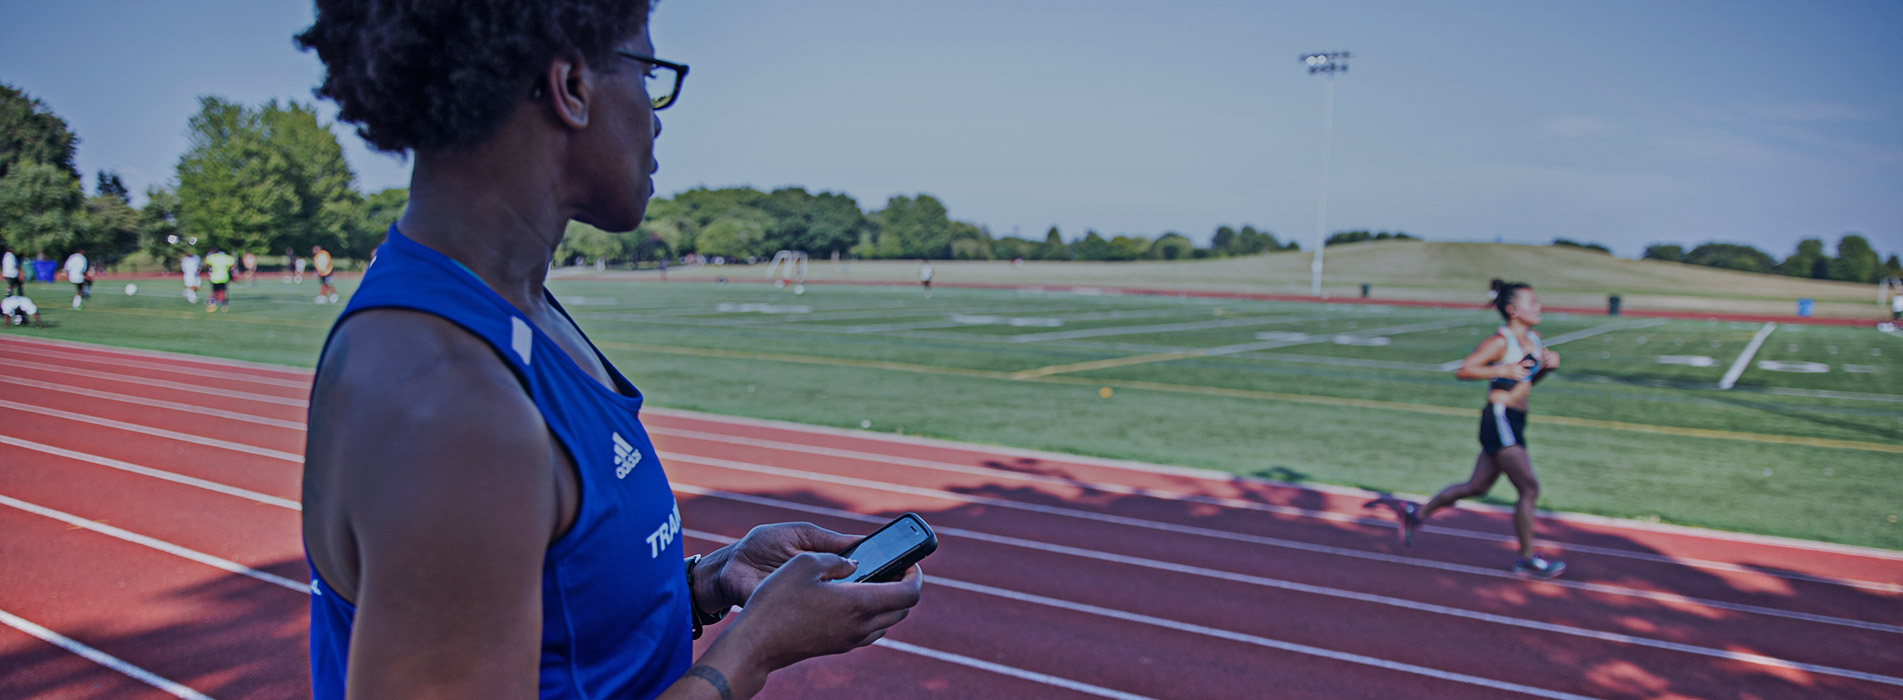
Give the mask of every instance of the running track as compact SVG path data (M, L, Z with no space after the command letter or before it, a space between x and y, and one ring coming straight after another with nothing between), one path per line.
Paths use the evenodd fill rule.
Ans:
M1541 522L1572 568L1561 582L1532 582L1504 574L1510 526L1500 510L1467 507L1436 520L1411 551L1397 548L1387 519L1366 517L1364 492L1291 486L1204 472L648 408L645 417L680 497L691 552L711 550L761 522L799 519L860 533L907 509L925 514L944 542L928 563L925 602L878 647L798 665L773 676L764 698L1095 698L1903 698L1903 554L1571 516ZM306 578L296 517L307 371L24 338L0 337L0 541L0 698L306 697Z

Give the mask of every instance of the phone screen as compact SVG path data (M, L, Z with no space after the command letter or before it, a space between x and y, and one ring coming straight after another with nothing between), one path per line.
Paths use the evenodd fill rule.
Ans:
M906 517L896 521L857 543L841 555L859 561L858 569L851 578L856 581L861 581L885 568L891 563L928 541L930 536L925 528L914 518Z

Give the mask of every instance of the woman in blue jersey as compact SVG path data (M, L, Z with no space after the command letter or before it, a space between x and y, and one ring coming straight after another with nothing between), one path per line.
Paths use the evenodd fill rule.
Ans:
M1489 380L1488 401L1481 411L1479 434L1481 450L1469 480L1447 486L1424 505L1401 504L1403 542L1411 543L1413 532L1432 514L1462 499L1486 494L1503 473L1518 491L1514 522L1520 550L1512 568L1517 573L1550 578L1558 575L1566 568L1563 562L1541 558L1535 551L1534 529L1539 486L1526 447L1524 429L1532 385L1560 365L1559 354L1544 347L1533 327L1541 322L1541 305L1529 284L1491 281L1491 304L1507 323L1466 357L1455 375L1462 380Z
M318 54L328 72L319 90L374 148L412 157L410 201L326 342L312 390L303 487L304 542L312 570L311 664L317 698L744 698L760 690L769 672L803 659L850 650L876 641L918 602L922 577L915 567L896 583L840 583L855 565L836 555L855 539L808 524L765 525L705 557L683 557L683 526L671 488L638 417L642 396L593 346L543 286L552 256L570 219L615 232L637 227L651 195L659 111L677 98L687 67L658 58L647 31L647 0L318 0L316 21L297 41ZM692 659L692 639L735 605L744 608L703 655Z

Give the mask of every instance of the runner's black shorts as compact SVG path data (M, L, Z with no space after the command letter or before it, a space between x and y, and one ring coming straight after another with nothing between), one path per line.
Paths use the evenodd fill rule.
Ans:
M1479 440L1484 452L1489 455L1496 454L1507 447L1526 444L1524 429L1526 421L1526 413L1506 406L1500 403L1490 403L1482 408L1479 435Z

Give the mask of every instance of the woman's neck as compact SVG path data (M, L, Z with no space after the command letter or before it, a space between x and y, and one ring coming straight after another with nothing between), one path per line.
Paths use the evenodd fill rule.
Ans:
M568 218L559 206L557 193L547 188L548 177L522 177L523 169L496 166L491 153L418 155L413 170L409 202L397 226L407 237L463 264L505 299L527 312L544 305L543 287L554 252L563 235Z

